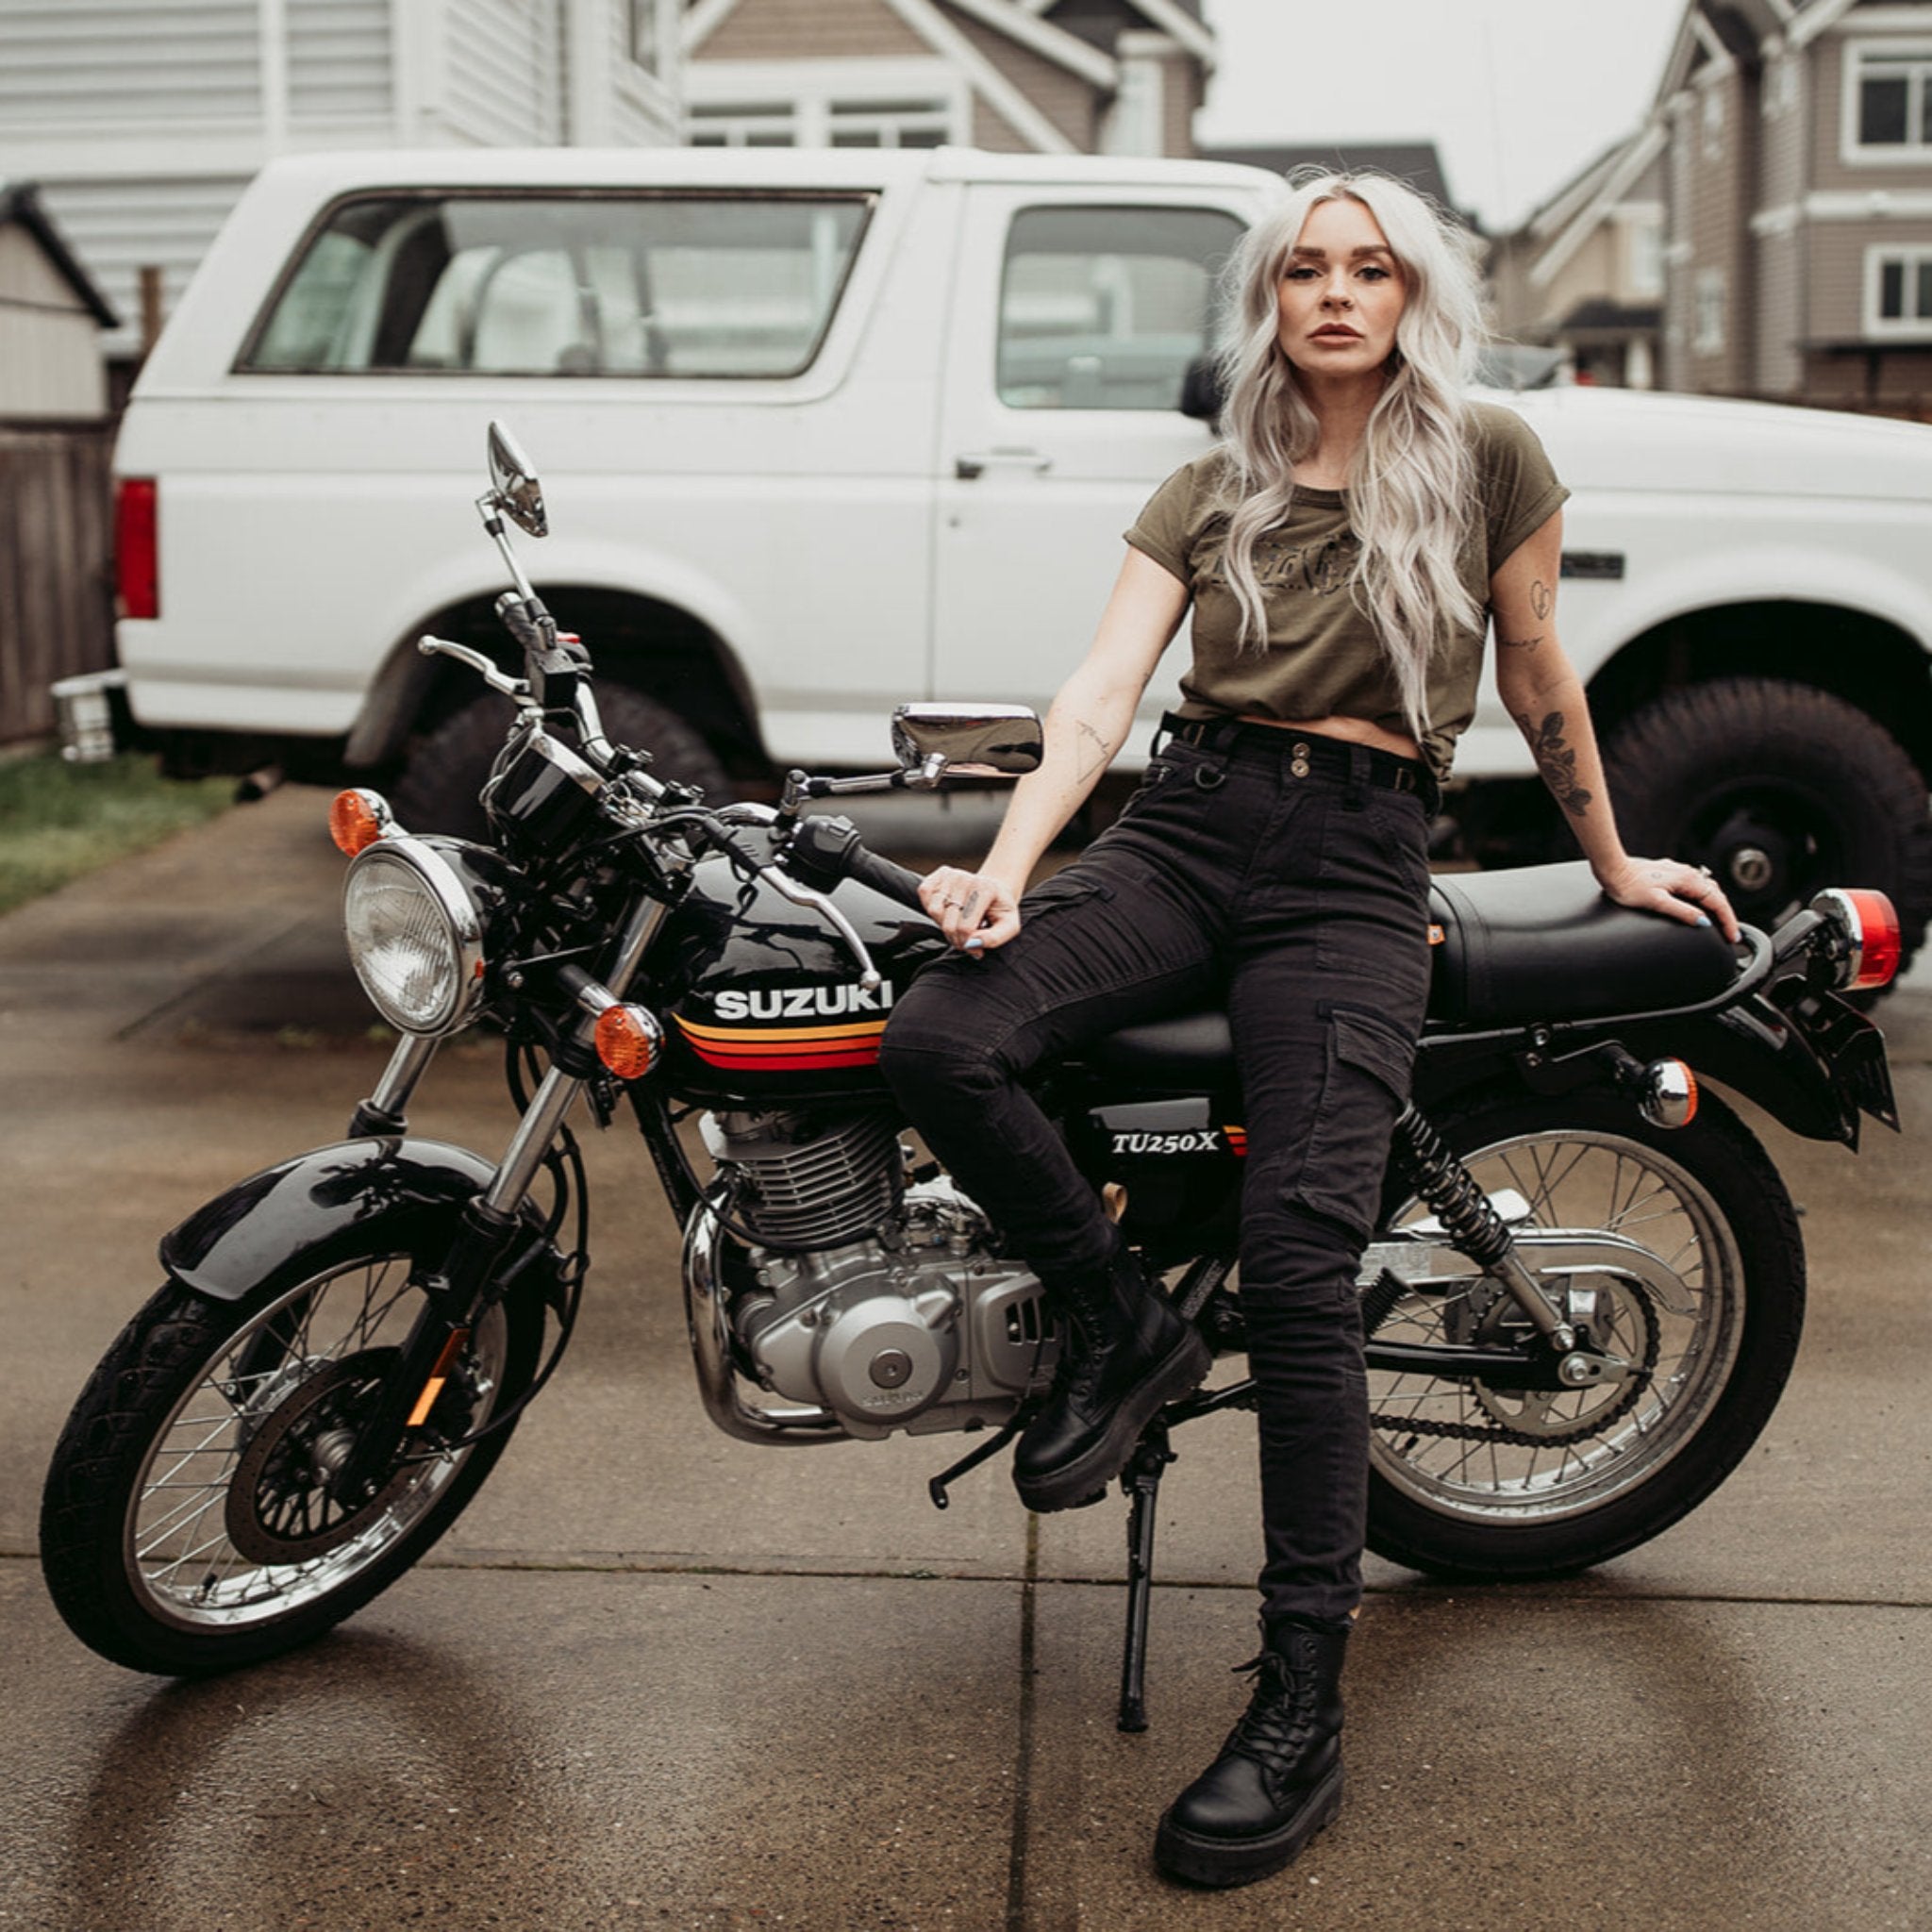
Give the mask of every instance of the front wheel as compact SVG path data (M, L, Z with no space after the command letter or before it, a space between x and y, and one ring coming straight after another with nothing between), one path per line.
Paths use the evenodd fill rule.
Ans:
M1627 1104L1608 1097L1490 1099L1431 1120L1517 1232L1563 1229L1580 1247L1601 1233L1637 1244L1619 1258L1612 1242L1598 1242L1600 1266L1542 1277L1589 1317L1596 1345L1634 1367L1627 1378L1554 1392L1373 1369L1369 1544L1382 1557L1412 1568L1456 1577L1543 1578L1602 1562L1656 1537L1704 1501L1740 1461L1771 1416L1795 1357L1804 1311L1803 1244L1787 1190L1755 1138L1722 1102L1707 1092L1691 1124L1672 1133L1647 1126ZM1497 1283L1468 1269L1460 1282L1420 1275L1370 1292L1366 1311L1379 1341L1470 1345L1515 1316ZM1397 1229L1422 1222L1428 1210L1391 1179L1386 1224Z
M251 1664L313 1639L375 1597L422 1557L467 1505L505 1448L509 1427L469 1441L528 1386L541 1344L543 1311L535 1296L512 1295L479 1323L423 1427L373 1497L352 1506L332 1497L327 1485L375 1403L422 1303L408 1254L378 1252L337 1262L294 1287L224 1303L169 1284L127 1324L89 1381L56 1448L42 1506L42 1559L51 1596L73 1631L106 1658L138 1670L190 1675Z

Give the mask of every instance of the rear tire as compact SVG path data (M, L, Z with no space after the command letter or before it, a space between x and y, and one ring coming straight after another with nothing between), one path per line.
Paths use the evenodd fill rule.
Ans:
M1743 1458L1773 1413L1795 1358L1805 1309L1805 1260L1796 1217L1782 1181L1749 1129L1707 1091L1691 1124L1672 1132L1649 1127L1627 1102L1599 1094L1484 1099L1431 1120L1489 1194L1513 1189L1529 1202L1531 1226L1620 1233L1655 1256L1669 1301L1626 1277L1578 1274L1575 1285L1596 1289L1611 1353L1651 1361L1636 1390L1615 1383L1548 1395L1374 1369L1368 1544L1380 1556L1411 1568L1457 1578L1544 1578L1600 1563L1656 1537L1705 1501ZM1452 1341L1466 1290L1432 1293L1411 1284L1374 1332L1389 1341ZM1424 1210L1391 1179L1384 1224L1409 1223Z
M492 693L473 700L416 741L391 798L398 822L407 829L483 841L490 832L478 796L514 718L509 701ZM597 687L596 694L605 729L612 741L651 754L650 774L696 786L715 805L729 796L730 780L723 763L700 733L670 708L628 686L612 683Z
M169 1283L117 1337L78 1400L54 1453L42 1507L41 1559L53 1601L75 1635L105 1657L135 1670L197 1675L251 1664L310 1641L364 1605L413 1566L459 1515L503 1454L514 1425L443 1456L401 1463L375 1499L351 1511L328 1500L323 1474L343 1447L421 1303L406 1255L374 1253L337 1262L291 1289L263 1289L239 1302L215 1301ZM484 1318L429 1421L454 1443L519 1399L534 1373L544 1321L541 1299L519 1292Z

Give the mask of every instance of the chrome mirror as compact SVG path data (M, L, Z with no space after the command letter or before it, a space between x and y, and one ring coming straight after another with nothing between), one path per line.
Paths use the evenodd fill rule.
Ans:
M911 704L896 708L892 721L892 745L903 768L916 783L936 784L943 772L970 775L1020 775L1038 769L1043 754L1043 733L1038 715L1026 707L988 705Z
M547 522L540 479L513 436L502 423L492 420L488 429L488 454L493 503L527 534L540 538L547 535Z

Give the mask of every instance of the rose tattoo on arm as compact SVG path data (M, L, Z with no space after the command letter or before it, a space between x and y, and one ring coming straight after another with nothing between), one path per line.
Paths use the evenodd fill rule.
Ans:
M1517 714L1517 722L1529 744L1542 779L1559 805L1573 816L1583 817L1592 801L1592 793L1579 784L1575 770L1576 753L1564 742L1564 716L1557 710L1547 713L1538 727L1530 712Z

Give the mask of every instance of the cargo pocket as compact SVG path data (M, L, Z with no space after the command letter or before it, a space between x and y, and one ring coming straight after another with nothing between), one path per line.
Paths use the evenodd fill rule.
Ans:
M1393 1121L1407 1096L1415 1050L1414 1041L1378 1011L1337 1006L1330 1010L1323 1091L1295 1194L1308 1209L1342 1224L1365 1239L1374 1225Z
M1070 906L1094 899L1111 899L1114 891L1108 882L1077 867L1069 867L1030 890L1023 896L1019 908L1023 930L1029 922Z

